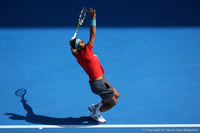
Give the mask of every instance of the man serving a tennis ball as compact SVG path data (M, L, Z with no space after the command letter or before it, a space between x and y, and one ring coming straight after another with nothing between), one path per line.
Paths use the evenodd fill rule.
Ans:
M117 104L117 99L120 95L119 94L106 77L104 77L104 70L100 63L98 56L93 53L93 45L96 33L96 13L95 9L90 8L87 11L90 15L92 19L91 23L90 32L90 36L89 41L86 45L83 40L77 38L73 38L70 40L71 50L77 61L89 76L89 81L92 92L100 96L103 100L98 103L92 105L87 108L91 111L91 113L90 117L100 123L104 123L107 121L102 117L102 113L107 111L109 110Z

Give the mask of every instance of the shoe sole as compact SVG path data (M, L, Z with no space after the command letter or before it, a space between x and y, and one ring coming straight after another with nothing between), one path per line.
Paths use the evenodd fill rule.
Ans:
M90 117L94 120L99 123L106 123L106 120L105 122L101 122L95 119L90 115Z

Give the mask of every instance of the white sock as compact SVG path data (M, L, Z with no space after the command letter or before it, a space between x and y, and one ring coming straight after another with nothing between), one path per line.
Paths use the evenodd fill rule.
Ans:
M101 112L99 107L96 111L96 115L99 115L103 113Z
M98 109L104 104L100 101L101 102L97 103L98 107Z

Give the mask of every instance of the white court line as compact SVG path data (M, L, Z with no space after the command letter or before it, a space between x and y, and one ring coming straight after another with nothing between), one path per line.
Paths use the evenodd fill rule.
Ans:
M159 128L164 127L162 128L167 127L189 127L187 128L191 127L198 128L196 127L200 128L200 124L117 124L109 125L103 124L105 125L2 125L1 124L0 129L4 129L9 128L7 129L16 128L36 128L40 129L47 128L156 128L161 127Z

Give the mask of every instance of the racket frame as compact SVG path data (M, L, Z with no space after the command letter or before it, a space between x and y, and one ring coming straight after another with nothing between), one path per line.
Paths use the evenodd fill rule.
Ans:
M23 98L27 91L26 89L22 88L20 89L18 89L15 93L15 95L20 97ZM18 95L17 93L22 90L23 90L24 90L24 94L22 95Z
M75 32L73 37L71 38L74 39L75 39L77 34L78 30L83 23L86 16L86 7L83 7L81 11L79 16L78 23L76 30L76 32ZM81 18L83 14L83 18L81 20Z

